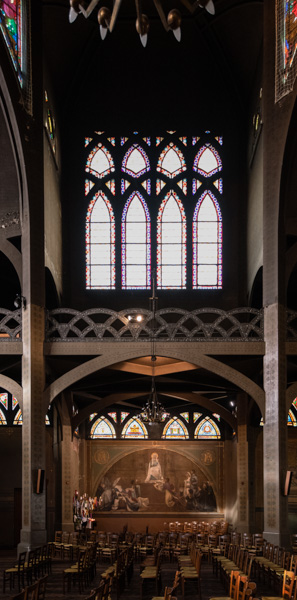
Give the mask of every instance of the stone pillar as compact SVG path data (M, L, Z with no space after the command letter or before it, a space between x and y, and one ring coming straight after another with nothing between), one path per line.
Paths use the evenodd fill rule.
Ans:
M263 442L264 529L264 537L275 544L286 545L287 539L287 502L283 495L283 477L286 466L286 453L287 417L285 405L286 371L285 339L286 335L285 292L285 238L283 209L284 203L282 184L282 171L288 127L291 111L292 96L290 94L279 103L275 104L275 44L276 34L275 11L271 10L270 0L264 0L263 89L263 118L264 124L262 132L263 138L263 289L265 354L263 374L264 374L265 406Z
M74 527L73 518L73 498L75 491L79 489L79 440L72 437L72 425L71 421L72 401L71 393L66 393L62 395L60 407L60 416L62 423L62 438L60 444L61 468L61 492L62 496L61 519L61 527L63 531L73 531Z
M264 537L269 541L277 545L284 546L288 545L287 513L288 509L287 500L283 493L283 489L287 464L287 417L285 391L286 387L286 364L284 334L285 330L285 309L281 306L276 304L265 308L265 330L266 352L264 363L264 383L266 395L266 410L264 428L263 452L264 466L263 472L264 482Z
M237 482L238 500L237 531L242 532L249 532L249 468L248 451L247 428L247 398L245 394L238 394L237 401L237 419L238 423L237 436L238 440L237 449Z
M22 294L27 301L22 311L22 336L23 348L22 371L23 399L22 452L23 457L22 468L23 487L22 492L22 526L20 542L18 549L20 551L46 542L46 492L44 484L42 493L36 494L36 472L40 469L45 473L46 458L45 449L45 419L43 397L45 382L45 373L43 349L44 333L44 233L43 166L43 85L42 62L42 4L36 0L31 1L31 28L26 32L31 43L27 47L29 65L31 57L31 67L26 75L32 78L32 103L33 115L23 115L22 124L22 139L25 165L22 192L22 255L23 283Z

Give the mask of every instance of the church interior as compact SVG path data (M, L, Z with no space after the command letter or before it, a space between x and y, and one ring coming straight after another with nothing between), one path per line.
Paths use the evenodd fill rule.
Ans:
M122 0L81 0L0 0L0 275L2 283L0 334L0 419L1 509L0 548L28 549L53 540L57 530L72 532L86 526L107 532L157 532L170 523L225 521L232 532L260 534L271 543L288 548L297 525L297 93L297 2L293 0Z

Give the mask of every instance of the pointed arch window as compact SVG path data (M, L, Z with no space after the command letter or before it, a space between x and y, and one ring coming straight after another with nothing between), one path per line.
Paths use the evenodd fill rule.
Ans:
M109 200L102 191L98 191L90 203L88 209L86 221L86 280L88 289L115 289L115 222L113 210Z
M128 174L134 178L138 178L139 177L150 170L150 164L149 159L146 153L142 147L137 144L135 144L129 148L124 157L122 164L122 171Z
M194 439L220 439L221 437L220 431L218 426L210 417L206 417L199 422L195 430L194 435Z
M213 194L209 191L205 191L200 198L195 208L193 220L193 289L208 288L215 288L220 289L222 286L222 219L219 205Z
M148 437L148 432L144 424L137 418L132 418L128 420L128 421L124 426L122 430L121 437L122 438L128 438L147 439Z
M116 437L116 433L114 427L110 421L105 417L100 417L100 418L96 420L93 424L91 428L90 435L91 439L103 438L104 439L111 439L109 438L115 439Z
M86 164L85 171L91 174L100 179L101 179L108 175L115 170L114 166L114 162L110 152L100 142L90 153L87 159Z
M158 162L157 167L157 171L169 178L172 179L187 169L186 164L183 154L176 145L172 141L170 143L161 153Z
M126 203L124 209L122 217L122 289L146 289L150 288L151 258L150 224L150 217L148 207L142 195L138 192L133 192Z
M171 190L165 197L162 203L158 214L157 223L157 287L165 289L184 289L186 286L186 218L183 206L175 191Z
M165 426L162 435L162 439L189 439L189 435L186 427L179 418L175 417L173 417L173 418L169 420L167 424Z
M206 144L199 150L195 158L193 167L194 171L198 173L204 177L210 177L215 174L222 170L222 164L221 159L218 152L210 144Z

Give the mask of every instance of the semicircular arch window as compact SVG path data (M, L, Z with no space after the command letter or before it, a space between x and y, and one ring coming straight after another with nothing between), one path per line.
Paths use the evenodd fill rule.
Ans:
M150 288L151 282L150 276L151 250L151 244L150 235L151 227L149 210L143 196L138 192L133 192L126 203L123 211L122 222L122 289L146 289Z
M176 193L172 189L164 198L160 207L157 219L157 287L164 289L184 289L186 286L186 217L183 205Z
M135 144L131 146L124 156L122 164L122 171L130 175L134 178L138 178L139 177L150 170L150 164L149 159L143 148L139 144Z
M193 169L195 171L204 177L210 177L215 174L222 170L222 162L218 152L214 147L209 144L205 144L205 145L201 147L196 156L194 160Z
M147 439L148 437L148 432L144 424L137 418L133 418L132 416L124 426L122 430L121 437L122 438L128 438Z
M220 431L216 423L209 417L205 417L202 421L199 422L195 430L194 435L194 439L220 439L221 435Z
M222 218L219 205L214 195L208 189L201 196L196 205L193 218L193 289L199 289L203 288L214 289L220 289L222 286Z
M88 289L115 289L115 222L113 210L110 202L102 191L98 191L90 203L88 208L86 220L86 280Z
M157 165L157 171L161 173L171 179L172 179L187 169L186 164L183 154L179 148L172 142L161 152Z
M94 423L91 428L90 435L91 438L94 439L100 438L109 439L111 438L114 439L116 438L116 433L114 428L111 422L105 417L99 417Z
M165 426L162 435L162 439L189 439L189 435L186 427L179 418L175 417L173 417L173 418L169 420L167 424Z
M98 178L103 178L108 175L115 170L114 166L114 162L110 152L100 142L90 153L88 157L86 162L85 171L93 175Z

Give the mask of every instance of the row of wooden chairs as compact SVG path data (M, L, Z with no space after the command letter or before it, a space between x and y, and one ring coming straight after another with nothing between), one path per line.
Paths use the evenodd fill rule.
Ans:
M28 586L24 587L24 589L16 595L12 596L10 600L44 600L45 598L46 589L48 574L38 579L35 582Z
M29 551L19 552L18 563L3 570L3 593L5 593L6 586L9 582L10 591L15 586L15 582L17 579L18 589L19 591L25 587L25 581L28 586L32 584L34 579L35 580L47 573L48 575L51 571L51 554L49 545L45 544L44 546L33 549Z
M110 574L109 576L101 580L98 587L91 590L90 594L83 600L108 600L111 598L111 594L113 581L113 574Z
M228 600L247 600L256 594L256 584L250 581L248 577L235 570L232 570L230 575L229 594ZM217 597L216 598L212 598L209 600L223 600L222 597ZM224 600L227 600L225 596Z
M72 565L63 571L63 593L64 595L67 587L67 591L71 591L71 584L78 584L80 594L84 588L88 586L95 576L96 572L96 563L97 543L91 544L85 548L80 550L78 555L77 562Z
M228 529L228 523L224 520L220 520L218 521L207 522L201 521L181 522L177 521L173 522L164 522L163 526L165 531L177 532L182 533L182 532L195 533L205 532L208 533L215 533L222 534L227 533Z
M198 550L193 543L189 554L182 554L178 557L179 567L181 574L181 583L182 597L184 600L186 589L189 583L193 583L196 587L198 594L199 600L201 600L201 565L203 554L198 547Z

